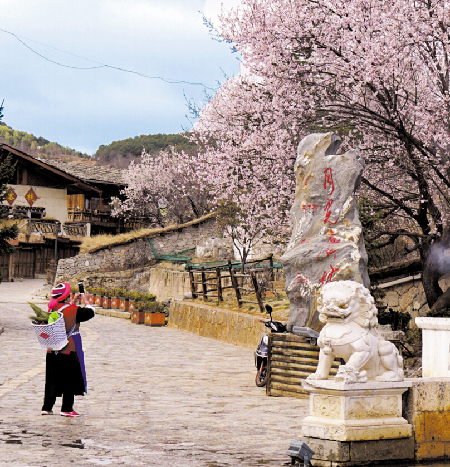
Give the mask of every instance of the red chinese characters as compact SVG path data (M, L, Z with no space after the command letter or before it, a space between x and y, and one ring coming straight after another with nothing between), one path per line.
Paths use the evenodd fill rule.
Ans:
M328 257L333 254L337 251L334 247L333 245L340 243L339 239L335 237L335 233L331 228L330 231L330 235L325 245L318 254L317 259L321 259L320 258L325 249L326 257Z
M17 195L12 187L9 187L9 188L6 193L6 199L9 205L12 205L17 197Z
M330 220L330 217L332 213L331 208L333 201L332 199L327 199L327 203L324 209L325 213L324 224L328 223L333 224L333 225L337 223L337 221L334 221L334 222Z
M303 276L301 273L298 273L297 276L297 283L300 284L309 284L311 278Z
M305 205L305 204L301 206L302 210L317 210L319 207L319 205L310 205L312 204Z
M332 173L332 169L331 168L327 168L324 172L325 176L324 183L324 189L329 189L328 195L331 196L334 191L334 185Z
M334 268L331 264L330 266L331 270L330 272L326 271L325 270L321 279L320 278L320 283L323 285L327 283L332 281L334 273L335 274L338 270L339 272L339 268Z
M325 175L324 180L324 189L328 191L328 196L331 196L333 193L335 188L333 179L332 168L327 168L324 172ZM332 213L331 208L334 200L331 198L327 198L327 203L324 209L325 213L324 224L328 223L331 224L336 224L338 221L331 221L330 218Z
M26 192L25 198L30 206L32 206L34 203L38 198L38 197L32 188L30 188L27 193Z

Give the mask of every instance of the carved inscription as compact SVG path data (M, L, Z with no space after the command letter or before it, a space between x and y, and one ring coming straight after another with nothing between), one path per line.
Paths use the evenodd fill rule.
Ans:
M339 397L333 396L329 396L315 395L313 401L313 411L314 415L321 416L329 418L340 418L341 406L341 401Z
M359 397L351 398L349 402L349 418L361 419L374 418L378 418L398 416L398 400L397 396L372 396L370 397Z

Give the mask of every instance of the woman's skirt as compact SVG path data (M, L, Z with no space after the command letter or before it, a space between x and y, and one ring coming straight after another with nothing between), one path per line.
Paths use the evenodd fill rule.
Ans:
M46 373L45 394L49 396L60 397L64 394L84 395L85 386L79 360L76 351L69 354L49 352L46 355Z

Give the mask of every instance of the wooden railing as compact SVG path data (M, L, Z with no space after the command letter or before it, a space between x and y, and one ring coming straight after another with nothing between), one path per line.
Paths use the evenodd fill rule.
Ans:
M72 223L90 223L94 225L98 225L110 227L120 227L120 230L135 230L140 228L143 226L143 222L137 219L127 220L120 218L116 218L112 217L110 212L103 211L92 211L86 210L82 211L78 210L68 210L68 222Z
M258 274L268 271L270 275L270 280L274 280L273 267L273 258L271 254L268 258L247 262L245 265L244 272L237 272L236 269L242 270L242 265L234 263L230 261L221 265L217 265L209 267L202 267L199 269L195 269L191 266L188 267L192 298L202 297L205 302L210 298L216 298L220 301L223 301L223 291L226 289L234 289L239 308L244 302L257 304L262 312L264 311L262 290L258 282ZM256 297L256 301L242 298L245 293L250 294L254 293ZM266 269L261 268L264 262L268 263ZM222 282L229 278L228 285ZM201 285L201 290L198 290L197 285Z
M26 226L27 234L37 233L48 234L53 234L53 235L57 232L59 235L61 230L61 226L59 222L40 220L28 220Z
M65 234L66 235L74 237L78 237L76 236L82 237L86 236L86 225L79 225L73 224L75 225L69 225L66 224L63 226L63 230Z

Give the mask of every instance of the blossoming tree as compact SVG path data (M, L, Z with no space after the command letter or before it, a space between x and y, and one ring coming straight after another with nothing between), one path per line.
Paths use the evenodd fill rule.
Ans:
M169 151L162 151L156 156L143 152L140 162L131 162L125 176L126 187L123 191L124 200L116 198L112 201L113 215L127 215L145 219L150 226L163 226L170 222L182 223L205 214L208 209L209 194L204 184L201 184L195 174L195 169L192 165L193 156L183 153L177 153L173 148Z
M198 139L204 142L203 161L214 166L220 186L228 186L228 195L245 194L248 207L262 206L266 209L271 222L264 227L278 229L286 224L287 201L292 197L291 162L298 134L312 129L348 129L344 146L357 146L363 151L367 164L363 178L364 191L372 199L371 210L383 213L377 226L378 246L386 245L401 237L409 238L412 248L419 250L424 264L432 245L442 236L450 214L450 93L450 2L445 0L300 0L242 0L242 7L237 11L225 14L221 18L221 33L241 51L250 76L259 77L253 83L238 77L226 84L204 111L196 127ZM430 307L441 292L437 284L428 282L424 275L424 285ZM252 214L249 223L256 222Z

